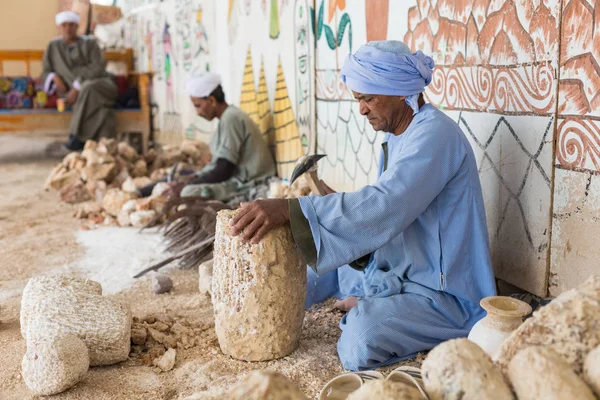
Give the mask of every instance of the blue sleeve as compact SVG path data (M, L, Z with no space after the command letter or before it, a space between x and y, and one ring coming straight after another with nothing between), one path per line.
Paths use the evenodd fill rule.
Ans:
M400 154L393 155L392 162L374 185L367 186L358 191L350 193L338 193L322 197L318 196L303 197L299 199L302 211L309 222L317 252L317 272L323 274L346 264L378 249L400 234L422 214L459 170L466 157L465 147L455 127L448 124L439 124L433 123L412 129L405 141Z

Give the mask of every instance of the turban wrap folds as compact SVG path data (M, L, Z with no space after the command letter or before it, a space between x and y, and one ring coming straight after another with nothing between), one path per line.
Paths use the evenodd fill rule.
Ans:
M61 25L64 23L72 23L79 24L80 20L80 16L74 12L70 11L65 11L58 13L55 17L55 22L57 26Z
M192 74L185 79L184 86L185 90L189 96L196 98L201 98L208 97L221 83L221 76L215 73L204 72L200 73Z
M433 70L435 64L432 58L419 51L413 54L404 42L390 40L388 41L374 41L360 47L355 53L348 56L340 72L342 79L351 90L363 94L398 96L406 96L406 102L413 110L416 115L419 111L418 100L425 87L431 83Z

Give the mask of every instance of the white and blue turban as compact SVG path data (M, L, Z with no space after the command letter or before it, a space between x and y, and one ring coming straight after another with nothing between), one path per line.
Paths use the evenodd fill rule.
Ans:
M414 111L414 115L419 112L418 100L425 87L431 83L433 70L435 64L432 58L419 51L412 53L407 45L400 41L390 40L386 41L372 41L360 47L355 54L350 54L346 60L340 72L342 79L351 90L362 94L400 96L406 96L406 102Z

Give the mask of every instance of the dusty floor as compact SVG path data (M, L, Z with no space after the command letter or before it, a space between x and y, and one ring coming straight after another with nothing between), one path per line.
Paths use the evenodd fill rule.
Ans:
M336 353L336 342L339 335L338 321L342 314L331 307L330 301L307 314L300 348L288 357L271 362L251 363L233 360L221 353L215 333L213 316L209 298L198 293L198 271L173 269L168 272L175 284L173 293L156 296L151 291L148 277L113 295L130 302L134 316L142 317L154 313L166 313L176 319L183 319L195 327L203 327L195 346L187 350L178 350L175 369L167 373L159 373L136 358L111 367L91 368L85 379L72 389L53 398L60 399L176 399L200 392L199 398L217 398L247 371L266 368L279 371L297 383L308 396L315 397L327 381L343 371ZM10 160L3 163L0 156L0 255L3 266L0 270L0 347L2 355L0 365L0 399L33 399L20 375L20 365L26 346L19 330L19 314L21 291L29 278L38 274L55 273L68 265L77 265L85 250L77 242L76 235L81 223L72 217L74 207L59 203L54 193L44 192L41 186L55 161Z

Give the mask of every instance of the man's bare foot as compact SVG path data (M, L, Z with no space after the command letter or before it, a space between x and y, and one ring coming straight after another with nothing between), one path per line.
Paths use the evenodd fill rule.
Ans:
M356 306L359 299L358 297L349 297L342 300L337 301L334 305L334 307L340 310L345 312L349 312L352 308Z

